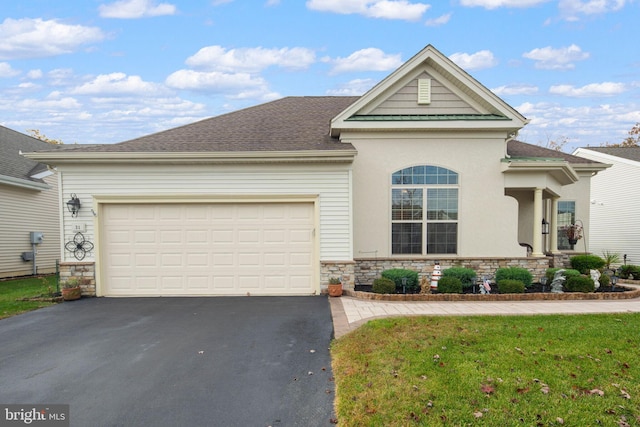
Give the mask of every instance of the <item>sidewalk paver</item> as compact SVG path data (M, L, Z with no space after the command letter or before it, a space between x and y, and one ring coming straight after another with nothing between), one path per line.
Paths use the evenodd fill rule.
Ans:
M338 338L374 318L384 317L425 315L438 316L454 315L458 316L473 315L524 315L547 314L623 313L628 312L640 312L640 298L615 300L585 300L563 301L535 301L451 302L414 302L380 301L359 299L354 297L343 296L339 298L330 298L331 308L334 325L334 336Z

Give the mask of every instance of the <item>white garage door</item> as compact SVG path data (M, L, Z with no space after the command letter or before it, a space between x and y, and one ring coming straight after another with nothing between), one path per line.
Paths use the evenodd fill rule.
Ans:
M102 216L101 260L103 267L101 294L107 296L247 295L306 295L314 293L314 209L312 203L250 203L222 204L116 204L104 205Z

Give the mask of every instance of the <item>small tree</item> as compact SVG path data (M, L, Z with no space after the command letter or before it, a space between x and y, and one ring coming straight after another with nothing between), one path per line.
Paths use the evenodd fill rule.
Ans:
M603 146L610 147L636 147L640 146L640 122L637 122L628 132L629 136L619 143L613 143L615 144L607 143L603 144Z
M47 137L43 134L37 129L29 129L27 131L31 137L35 138L47 143L55 145L64 145L63 141L59 140L52 139Z

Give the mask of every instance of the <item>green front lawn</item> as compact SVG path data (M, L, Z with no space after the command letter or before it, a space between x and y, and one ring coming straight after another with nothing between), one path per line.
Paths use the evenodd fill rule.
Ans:
M25 312L52 305L51 299L56 291L56 275L42 277L33 277L4 281L0 281L0 319L8 317ZM22 299L35 298L43 297L39 300L25 301Z
M333 370L336 383L336 412L340 426L562 426L640 426L640 314L616 314L612 315L590 315L446 317L411 317L373 320L355 331L332 343Z

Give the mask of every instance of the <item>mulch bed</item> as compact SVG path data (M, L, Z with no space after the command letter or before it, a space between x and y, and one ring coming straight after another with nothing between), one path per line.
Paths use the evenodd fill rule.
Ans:
M398 301L499 301L562 300L607 300L640 298L640 288L626 287L619 283L614 287L610 286L601 286L596 292L590 293L567 292L561 293L551 293L549 284L543 287L540 283L535 283L522 294L499 294L496 290L489 294L480 294L477 286L465 290L463 294L444 294L435 292L427 294L413 293L380 294L372 293L372 285L356 285L354 290L345 289L343 294L364 299ZM628 283L640 285L640 281L628 281Z

